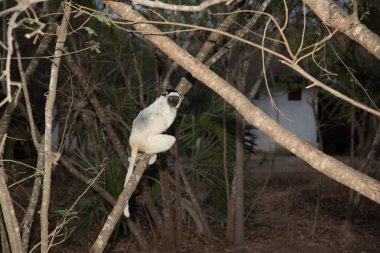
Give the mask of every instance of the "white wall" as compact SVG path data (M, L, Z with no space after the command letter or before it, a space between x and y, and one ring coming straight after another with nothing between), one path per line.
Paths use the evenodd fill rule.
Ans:
M310 90L303 90L302 93L301 100L288 100L288 94L285 92L281 92L271 95L276 104L278 109L273 107L268 96L261 95L259 99L254 101L255 104L273 119L299 137L311 144L317 147L317 134L316 121L314 115L312 106L317 107L317 91L315 88ZM261 151L272 152L279 147L275 142L260 131L255 128L254 133L257 138L256 141L256 149Z

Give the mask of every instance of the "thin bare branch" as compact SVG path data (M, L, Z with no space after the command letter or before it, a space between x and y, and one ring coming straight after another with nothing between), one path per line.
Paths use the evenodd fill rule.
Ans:
M370 53L379 59L380 59L380 37L376 34L368 29L368 27L361 23L355 16L347 14L344 9L339 6L336 1L330 0L302 0L306 5L310 7L313 12L327 25L342 32L351 39L355 41L365 48Z
M18 223L12 201L9 191L5 182L6 175L4 170L3 159L2 161L3 156L4 148L7 137L6 133L2 137L0 145L0 204L8 236L10 245L12 252L22 252L20 233Z
M312 83L312 84L306 87L306 88L310 88L316 86L317 86L323 89L333 95L353 105L374 115L378 117L380 117L380 111L369 107L359 102L358 102L351 98L328 86L317 79L308 73L298 65L296 64L289 64L288 62L280 60L282 63L288 66L304 77Z
M13 13L9 21L7 31L7 44L8 48L6 60L5 71L7 93L5 98L0 103L0 107L6 103L8 102L12 102L12 98L11 85L12 81L11 80L11 62L13 51L13 31L16 27L17 26L16 21L17 17L21 14L18 11Z
M192 189L190 184L185 173L184 172L182 167L181 166L179 170L181 177L182 181L184 182L184 186L185 190L189 197L194 208L202 221L203 228L208 240L212 241L216 238L211 228L208 223L205 215L201 208L194 192Z
M261 71L259 76L253 85L251 90L247 96L249 100L253 100L259 91L260 88L263 82L262 83L262 79L264 76L264 71ZM267 54L269 55L265 56L265 60L263 64L263 68L267 68L269 66L273 59L273 54ZM272 50L275 51L278 49L276 48L280 45L277 43L275 44L273 44ZM275 37L273 38L276 40L280 37L280 33L277 33Z
M61 24L57 30L57 39L52 66L51 67L51 74L47 98L46 97L45 114L45 124L44 147L44 156L45 160L44 162L43 185L42 199L40 216L41 222L41 252L45 253L48 252L49 247L48 214L50 199L51 173L53 164L56 159L52 151L52 134L53 118L52 111L55 101L59 67L65 41L66 40L68 24L71 13L71 5L66 5L64 1L64 16Z
M32 223L39 197L42 183L42 177L41 177L43 169L44 161L44 156L43 145L40 145L38 152L37 167L37 171L41 172L40 173L40 174L36 176L33 187L29 202L22 224L22 244L23 252L27 252L28 248Z
M281 30L284 30L287 26L289 18L288 11L288 7L286 1L287 0L283 0L284 8L285 8L285 12L284 17L285 15L285 20L283 26L282 25Z
M9 13L14 12L22 12L24 11L32 5L36 3L41 2L48 1L46 0L25 0L23 1L18 1L18 3L17 5L5 10L1 11L0 13L0 17Z
M144 82L143 77L142 75L140 66L137 60L136 54L134 53L132 53L132 59L133 63L136 73L139 85L139 90L140 106L143 108L145 108L144 95Z
M238 12L231 12L218 26L217 31L216 31L211 33L196 55L196 57L199 61L203 62L208 54L210 53L215 45L219 41L224 38L223 34L219 33L218 31L220 31L227 32L227 31L236 20L239 14Z
M21 84L25 101L26 108L27 110L27 114L31 131L32 138L34 145L38 151L40 144L37 135L36 128L33 116L32 107L30 101L29 92L28 92L26 75L25 74L22 64L21 57L21 53L20 53L18 41L15 41L16 50L17 58L19 73L21 77Z
M204 10L213 5L214 5L226 2L226 4L230 4L231 0L207 0L196 6L181 5L169 4L158 1L144 0L132 0L132 4L135 5L140 5L153 8L157 8L162 9L174 11L193 12L199 12Z
M261 5L257 12L254 15L243 28L238 30L236 33L236 37L240 37L241 38L245 36L252 28L256 23L259 18L261 17L262 13L266 10L267 6L271 3L272 0L265 0ZM217 61L238 42L237 41L232 39L226 44L216 53L209 59L206 63L207 66L211 66Z
M303 48L304 41L306 29L307 20L306 17L306 8L304 3L302 7L303 13L303 27L301 39L301 42L297 51L295 54L296 59L297 57L302 50Z

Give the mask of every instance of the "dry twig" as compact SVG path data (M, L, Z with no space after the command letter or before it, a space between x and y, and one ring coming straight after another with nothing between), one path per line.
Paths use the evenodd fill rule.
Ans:
M158 1L144 0L132 0L132 4L135 5L140 5L153 8L157 8L169 10L174 11L193 12L197 12L202 11L213 5L214 5L226 2L226 5L230 4L233 0L207 0L196 6L180 5L169 4Z
M7 140L7 134L2 136L0 147L0 204L9 240L9 242L12 252L22 252L22 248L21 244L20 233L18 223L12 201L9 191L5 182L5 177L6 177L4 169L3 160L3 154L6 138Z
M64 1L64 16L61 24L57 30L57 43L56 43L53 61L51 68L51 74L48 93L46 100L45 113L45 125L44 148L44 153L45 159L44 163L43 186L41 209L40 215L41 223L41 252L47 252L49 248L48 217L48 213L50 198L51 172L53 163L56 162L51 148L52 142L52 124L53 119L52 110L54 105L56 94L56 90L58 78L58 72L63 49L67 34L67 28L71 13L71 5L66 5Z

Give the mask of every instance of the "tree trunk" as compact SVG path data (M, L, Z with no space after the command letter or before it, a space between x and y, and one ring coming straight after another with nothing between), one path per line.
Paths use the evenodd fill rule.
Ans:
M42 182L42 175L40 174L38 175L37 175L34 181L33 187L28 206L24 216L22 228L22 243L23 251L26 252L28 251L28 247L30 238L30 233L37 204L39 199ZM43 142L38 151L37 170L38 171L43 171L44 159L44 154L43 147L44 145Z
M160 182L163 208L164 224L163 228L165 237L161 239L163 239L164 249L168 252L174 252L174 244L171 242L174 242L173 219L170 201L169 176L167 165L167 157L165 154L161 154L159 158L160 165L160 169L159 173L160 177Z
M354 222L355 214L359 205L361 197L361 194L350 190L348 204L345 221L344 222L342 226L341 231L344 237L348 239L351 239L353 235L352 230L352 229ZM380 125L378 125L377 128L376 132L371 145L370 150L367 155L365 160L362 165L360 169L361 172L367 173L369 168L370 163L373 159L375 155L376 151L376 149L378 146L380 142Z
M172 148L173 160L174 170L175 192L175 207L176 215L175 213L176 223L176 244L177 250L181 248L182 246L182 205L181 201L182 197L181 177L180 172L180 159L178 153L178 148L176 143L175 142Z
M236 185L235 222L235 236L234 241L235 245L239 245L243 243L244 239L244 179L244 142L243 144L244 122L243 117L238 113L236 111L235 115L236 125L235 134L236 156L235 167Z
M7 234L6 228L3 217L1 210L0 211L0 229L1 245L0 252L5 253L11 253L10 245L9 244L9 240Z
M190 199L192 206L194 210L194 214L199 217L200 222L202 225L203 230L207 240L210 242L214 242L214 235L212 230L208 222L206 217L202 211L202 210L191 186L188 180L186 175L182 169L179 170L183 182L184 184L185 190Z
M226 233L225 237L226 239L226 243L229 245L234 245L234 244L236 229L236 182L237 180L235 175L234 175L231 186L229 203L228 210L227 222L226 229Z
M143 187L143 191L141 195L136 199L141 202L141 206L142 204L146 208L150 215L162 239L165 237L164 230L162 229L163 223L160 214L157 209L154 202L151 197L148 190L149 190L149 185L148 187L147 179L144 179L142 183Z

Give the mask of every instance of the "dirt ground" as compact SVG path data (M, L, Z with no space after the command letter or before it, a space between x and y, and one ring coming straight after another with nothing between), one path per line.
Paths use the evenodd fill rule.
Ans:
M344 237L341 231L347 208L348 188L330 179L312 168L295 156L277 156L273 161L273 155L254 155L251 160L253 181L264 183L269 173L269 180L264 189L259 186L254 187L260 189L255 198L260 197L253 202L256 224L247 229L247 252L274 253L294 253L298 252L321 253L338 252L351 253L380 253L380 206L367 198L363 197L357 212L353 234L349 237ZM372 165L369 175L379 178L379 173L375 174L380 168L380 161L375 161ZM349 159L345 157L336 157L343 162L348 163Z
M258 154L251 157L246 170L246 193L247 217L245 233L245 243L233 249L225 246L223 241L224 235L224 230L215 230L219 237L214 244L207 243L194 234L195 229L188 229L184 234L184 247L178 252L199 253L239 252L256 253L373 253L380 253L380 205L373 202L363 197L357 212L353 234L348 239L341 234L341 229L345 216L349 189L337 183L311 168L302 161L294 156L276 156L274 160L272 155ZM119 241L106 252L137 252L136 245L131 238L121 237ZM55 248L50 252L88 252L94 238L84 245L63 244ZM155 246L150 252L161 252L159 236L151 234L151 230L148 226L143 232L150 244ZM370 175L379 179L380 173L375 174L380 168L380 161L375 161L371 168ZM341 161L348 162L348 157L337 157Z
M318 172L296 157L289 155L276 156L274 160L272 155L258 154L251 157L246 170L247 181L246 186L246 205L251 207L247 210L250 214L246 223L245 243L233 249L224 246L222 230L219 235L221 240L213 244L207 244L187 231L184 248L179 252L199 253L207 252L276 253L380 253L380 205L363 197L357 212L353 233L350 237L344 237L341 231L345 216L349 189ZM379 179L380 173L376 174L380 167L380 161L376 161L372 164L370 175ZM123 242L118 244L111 252L123 252L126 246ZM336 157L343 162L348 163L349 159L345 157ZM159 252L158 249L151 252Z

